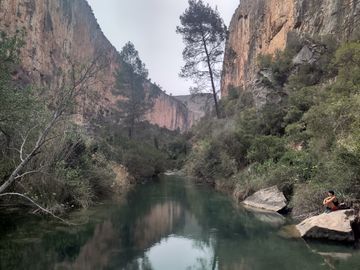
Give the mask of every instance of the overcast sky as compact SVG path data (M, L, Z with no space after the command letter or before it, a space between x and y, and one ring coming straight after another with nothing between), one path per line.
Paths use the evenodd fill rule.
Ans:
M178 75L183 64L182 55L182 51L184 47L181 36L175 33L177 24L179 26L179 16L184 12L188 5L188 0L87 0L92 8L100 26L106 36L115 47L120 51L127 41L132 41L139 52L141 58L146 65L149 71L149 77L155 82L161 85L166 92L175 95L188 94L191 83L179 77ZM228 26L232 16L240 0L203 0L213 7L217 6L227 26Z

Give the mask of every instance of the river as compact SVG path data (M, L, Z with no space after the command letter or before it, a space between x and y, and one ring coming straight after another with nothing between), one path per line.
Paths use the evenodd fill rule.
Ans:
M257 270L277 270L288 269L293 270L338 269L351 270L360 269L360 252L351 247L317 242L307 243L300 239L290 239L283 236L280 228L289 221L277 216L249 211L236 205L228 198L204 186L196 186L180 176L164 176L155 182L142 185L129 193L126 200L121 203L105 203L89 209L71 213L68 219L82 225L68 226L51 219L46 219L34 216L20 216L5 214L0 214L0 269L43 270L53 269L60 270L76 269L85 270L118 269L131 270Z

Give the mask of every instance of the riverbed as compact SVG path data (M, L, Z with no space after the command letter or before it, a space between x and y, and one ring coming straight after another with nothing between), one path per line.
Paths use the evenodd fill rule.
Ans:
M140 186L128 194L127 199L120 203L108 202L86 210L73 212L66 218L78 226L68 226L50 218L9 214L0 214L0 270L24 269L28 270L69 269L99 270L105 269L144 270L246 270L297 269L301 270L336 269L353 270L360 269L360 252L353 247L319 242L307 242L303 240L284 237L281 229L292 221L275 215L247 210L234 204L229 198L205 186L197 186L182 176L161 176L158 180Z

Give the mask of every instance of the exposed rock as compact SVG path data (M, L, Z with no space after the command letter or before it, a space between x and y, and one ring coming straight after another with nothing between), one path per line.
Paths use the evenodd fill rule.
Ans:
M165 127L171 130L179 129L181 131L185 131L189 129L195 122L195 117L196 113L188 109L185 104L178 100L173 97L161 92L159 96L155 100L153 108L149 112L146 117L149 122L157 125L161 127Z
M355 218L354 210L339 210L330 213L326 213L316 216L307 219L302 222L296 226L300 233L301 237L308 238L324 239L331 240L352 242L355 240L354 233L351 226L352 222L354 222Z
M88 3L84 0L64 0L0 0L0 29L11 36L19 30L24 30L26 34L24 38L25 43L20 56L22 69L18 72L16 80L26 84L32 83L50 90L59 82L57 77L60 71L66 72L70 70L73 63L88 63L101 55L105 56L109 61L104 69L94 79L90 91L94 91L97 97L95 102L86 97L81 100L82 107L78 111L76 122L86 124L88 119L99 114L111 118L115 118L111 111L118 108L116 104L120 97L113 94L112 90L115 85L115 72L118 67L118 53L102 32ZM179 129L183 131L189 128L193 123L194 116L182 102L162 92L156 101L152 111L146 117L152 123L173 130Z
M293 60L293 63L295 64L302 65L300 64L310 63L312 62L314 54L313 53L306 44L301 50L295 57Z
M202 94L188 95L174 96L174 98L184 103L188 110L192 112L193 121L195 122L201 119L205 114L213 109L214 105L213 95L208 93L200 93Z
M266 87L262 89L257 89L254 83L257 79L258 69L257 60L258 54L273 54L278 50L283 50L291 39L298 36L305 37L325 36L330 34L340 41L345 41L352 38L360 28L360 20L358 20L360 13L360 1L346 0L327 0L321 1L299 0L242 0L231 21L229 28L229 34L225 53L221 87L222 96L226 96L230 86L249 91L267 91ZM315 53L310 44L303 52L303 60L309 60L310 52ZM254 97L256 103L262 103L256 101L257 97L263 98L266 94L260 95L258 92Z
M252 195L246 198L243 202L245 205L266 210L271 211L277 212L283 210L287 205L287 201L284 195L277 187L278 186L274 186L272 187L260 190Z

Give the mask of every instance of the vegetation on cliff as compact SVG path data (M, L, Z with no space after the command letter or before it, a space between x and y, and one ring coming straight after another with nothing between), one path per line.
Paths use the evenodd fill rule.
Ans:
M178 165L175 161L183 151L181 147L186 143L174 147L173 139L178 137L177 133L156 127L141 121L140 117L134 118L132 113L140 113L136 107L136 112L128 111L125 117L117 111L111 112L113 117L99 116L88 120L89 126L80 126L75 124L74 117L78 112L78 101L84 94L91 95L88 85L92 84L96 74L106 63L106 59L96 58L88 63L74 64L72 71L59 73L59 84L54 87L46 86L42 88L25 84L16 80L16 74L20 68L18 58L23 38L20 34L14 37L8 37L3 34L0 39L0 175L0 195L3 205L26 204L31 200L52 212L59 212L67 208L86 207L99 200L111 197L117 190L116 176L111 164L123 164L136 181L152 178L167 169ZM125 81L142 89L130 89L133 93L144 92L145 77L141 77L139 81L132 65L122 77ZM142 101L147 107L146 97L141 96ZM133 134L134 128L139 128L137 134ZM122 90L128 85L120 85ZM131 114L131 121L127 121ZM131 127L131 137L129 132Z
M114 93L123 97L117 102L121 113L122 124L128 129L128 136L130 140L133 136L135 125L143 121L145 114L154 106L154 99L161 90L156 88L155 85L151 85L148 80L148 71L139 56L138 52L130 41L123 48L120 54L120 59L121 65L116 74L117 80L117 86Z
M294 216L300 217L321 211L320 203L325 191L334 188L341 198L350 204L359 199L360 183L360 154L359 95L360 43L355 41L338 45L333 39L324 37L318 40L306 38L291 42L285 51L277 52L274 56L264 55L259 57L259 66L262 83L270 89L270 98L264 107L255 108L251 92L243 89L229 88L229 96L221 101L226 117L219 120L208 118L200 122L192 131L193 150L186 164L186 171L195 177L206 180L231 193L240 200L258 189L277 184L291 200ZM308 43L317 47L321 53L306 63L296 63L295 58Z

